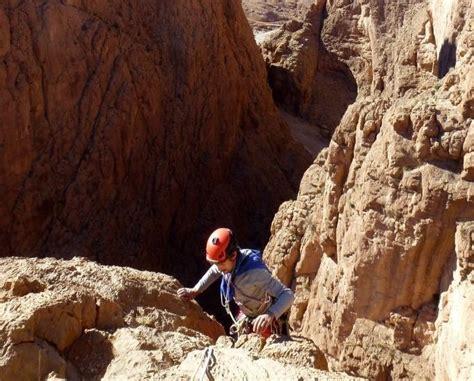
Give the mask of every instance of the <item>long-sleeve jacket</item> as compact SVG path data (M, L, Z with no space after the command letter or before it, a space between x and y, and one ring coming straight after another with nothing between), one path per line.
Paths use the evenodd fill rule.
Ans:
M234 300L242 312L249 317L255 317L263 313L268 313L278 318L289 309L294 300L294 295L291 289L287 288L277 279L273 276L267 268L258 268L249 270L239 275L232 274L231 282L234 288ZM200 293L207 289L211 284L224 274L219 271L217 265L212 265L195 286L194 289ZM237 267L245 255L249 255L252 250L246 249L241 249L236 265ZM264 303L269 300L269 304Z

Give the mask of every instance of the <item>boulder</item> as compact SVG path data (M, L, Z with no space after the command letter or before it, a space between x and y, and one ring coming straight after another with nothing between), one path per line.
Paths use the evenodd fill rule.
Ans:
M145 372L152 372L157 375L164 369L179 364L188 352L212 345L217 338L224 333L223 327L199 307L196 302L182 302L175 293L180 286L178 281L164 274L140 271L123 267L105 266L77 257L69 261L52 259L23 259L22 258L0 258L0 289L3 293L0 310L0 372L2 381L66 378L70 380L127 378ZM18 289L17 285L33 285L28 292L10 292Z

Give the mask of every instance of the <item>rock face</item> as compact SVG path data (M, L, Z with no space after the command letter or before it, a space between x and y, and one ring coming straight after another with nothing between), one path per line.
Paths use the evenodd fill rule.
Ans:
M453 280L447 292L442 294L440 302L440 313L436 322L437 333L437 344L435 356L435 368L438 379L467 379L472 378L474 363L473 365L474 351L472 344L474 340L474 332L472 328L472 318L474 314L474 267L474 221L459 223L456 228L455 241L457 256L456 268L453 275Z
M0 7L0 151L0 241L3 255L72 257L76 255L92 258L108 264L121 264L185 273L195 271L198 260L190 258L191 251L200 256L206 235L219 224L234 227L245 241L257 244L263 242L274 211L280 202L294 194L309 157L296 145L274 107L266 81L265 68L239 2L202 0L168 2L147 0L140 3L66 0L23 1L3 1Z
M72 380L123 379L148 371L157 374L162 370L178 364L187 353L211 345L217 337L224 333L223 327L206 314L195 302L184 303L177 298L176 291L181 284L167 275L111 266L107 267L78 258L72 260L1 258L0 264L0 372L2 381L46 379L48 375Z
M315 125L314 128L320 131L325 137L330 137L339 123L349 104L353 103L357 95L357 87L353 76L347 65L327 50L320 40L320 34L325 8L325 1L317 1L301 21L293 20L286 23L279 29L258 37L258 41L267 64L269 83L272 89L274 99L279 106L294 115L298 116Z
M324 359L311 341L302 339L297 339L293 341L283 341L279 338L271 336L266 343L257 335L243 335L235 344L225 338L219 339L209 354L202 350L197 350L190 353L180 365L170 368L163 374L164 378L172 380L180 379L193 379L190 377L203 375L207 369L209 375L208 379L215 380L287 380L356 380L357 378L348 376L342 373L331 373L317 369L328 369ZM208 367L206 367L206 359L209 355Z
M242 0L242 5L250 24L255 31L270 30L281 25L290 19L301 19L305 17L307 11L315 0Z
M255 334L241 336L237 341L225 335L222 326L204 312L196 302L183 302L177 298L176 292L180 284L169 276L158 273L144 272L125 267L105 266L78 257L71 260L2 258L0 264L0 376L2 381L67 379L72 381L81 380L187 380L205 371L202 367L204 351L213 350L209 373L215 380L233 379L298 380L302 379L347 380L355 379L344 374L326 372L329 366L324 356L311 340L273 335L266 340Z
M326 1L325 7L327 15L321 30L321 47L349 68L357 85L357 99L347 110L335 131L328 148L322 151L303 177L297 199L283 203L272 224L272 237L265 251L265 258L273 267L275 273L296 291L296 301L291 311L291 320L294 330L314 340L327 356L330 369L338 369L373 379L464 379L474 373L472 339L467 322L472 319L474 187L472 175L474 74L474 32L471 1L339 1Z

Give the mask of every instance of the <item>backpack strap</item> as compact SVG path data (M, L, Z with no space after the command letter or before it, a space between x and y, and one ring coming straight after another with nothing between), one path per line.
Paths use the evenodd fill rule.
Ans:
M248 271L255 269L266 269L269 271L262 259L262 254L260 250L244 249L240 251L234 271L231 273L222 275L220 287L220 295L221 303L234 322L236 322L230 310L230 301L234 299L235 290L232 281L235 277L243 274Z

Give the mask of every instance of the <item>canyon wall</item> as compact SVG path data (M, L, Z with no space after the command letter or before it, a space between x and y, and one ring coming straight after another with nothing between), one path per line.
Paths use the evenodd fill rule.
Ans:
M296 290L296 300L289 317L294 330L310 338L327 354L330 367L373 379L467 379L473 371L472 333L467 324L473 313L473 256L474 184L472 155L474 150L474 32L471 1L433 1L407 0L402 2L330 0L316 3L316 10L321 9L319 43L334 60L334 65L348 65L357 86L357 99L347 109L334 132L329 147L321 152L303 177L297 199L283 203L272 224L272 235L264 256L279 277ZM337 103L338 95L328 89L328 97ZM325 87L313 90L324 96Z
M310 158L291 138L286 125L276 112L266 80L265 67L240 4L230 0L217 2L208 0L117 2L82 0L15 1L7 0L0 5L0 195L0 242L3 255L72 257L78 255L105 262L185 274L199 271L203 263L202 250L207 234L219 225L232 226L243 240L258 245L265 241L273 213L281 202L293 195Z
M250 25L256 30L262 30L260 31L270 30L278 26L291 19L299 19L304 18L307 11L311 6L314 1L312 0L242 0L242 5Z
M274 100L279 107L313 125L313 129L317 130L323 137L330 138L336 129L349 105L353 103L356 98L358 89L352 73L347 64L339 60L337 56L327 50L325 44L321 43L320 34L326 12L325 1L319 1L314 4L302 20L293 20L274 30L259 37L259 44L267 66L269 83L271 87Z

